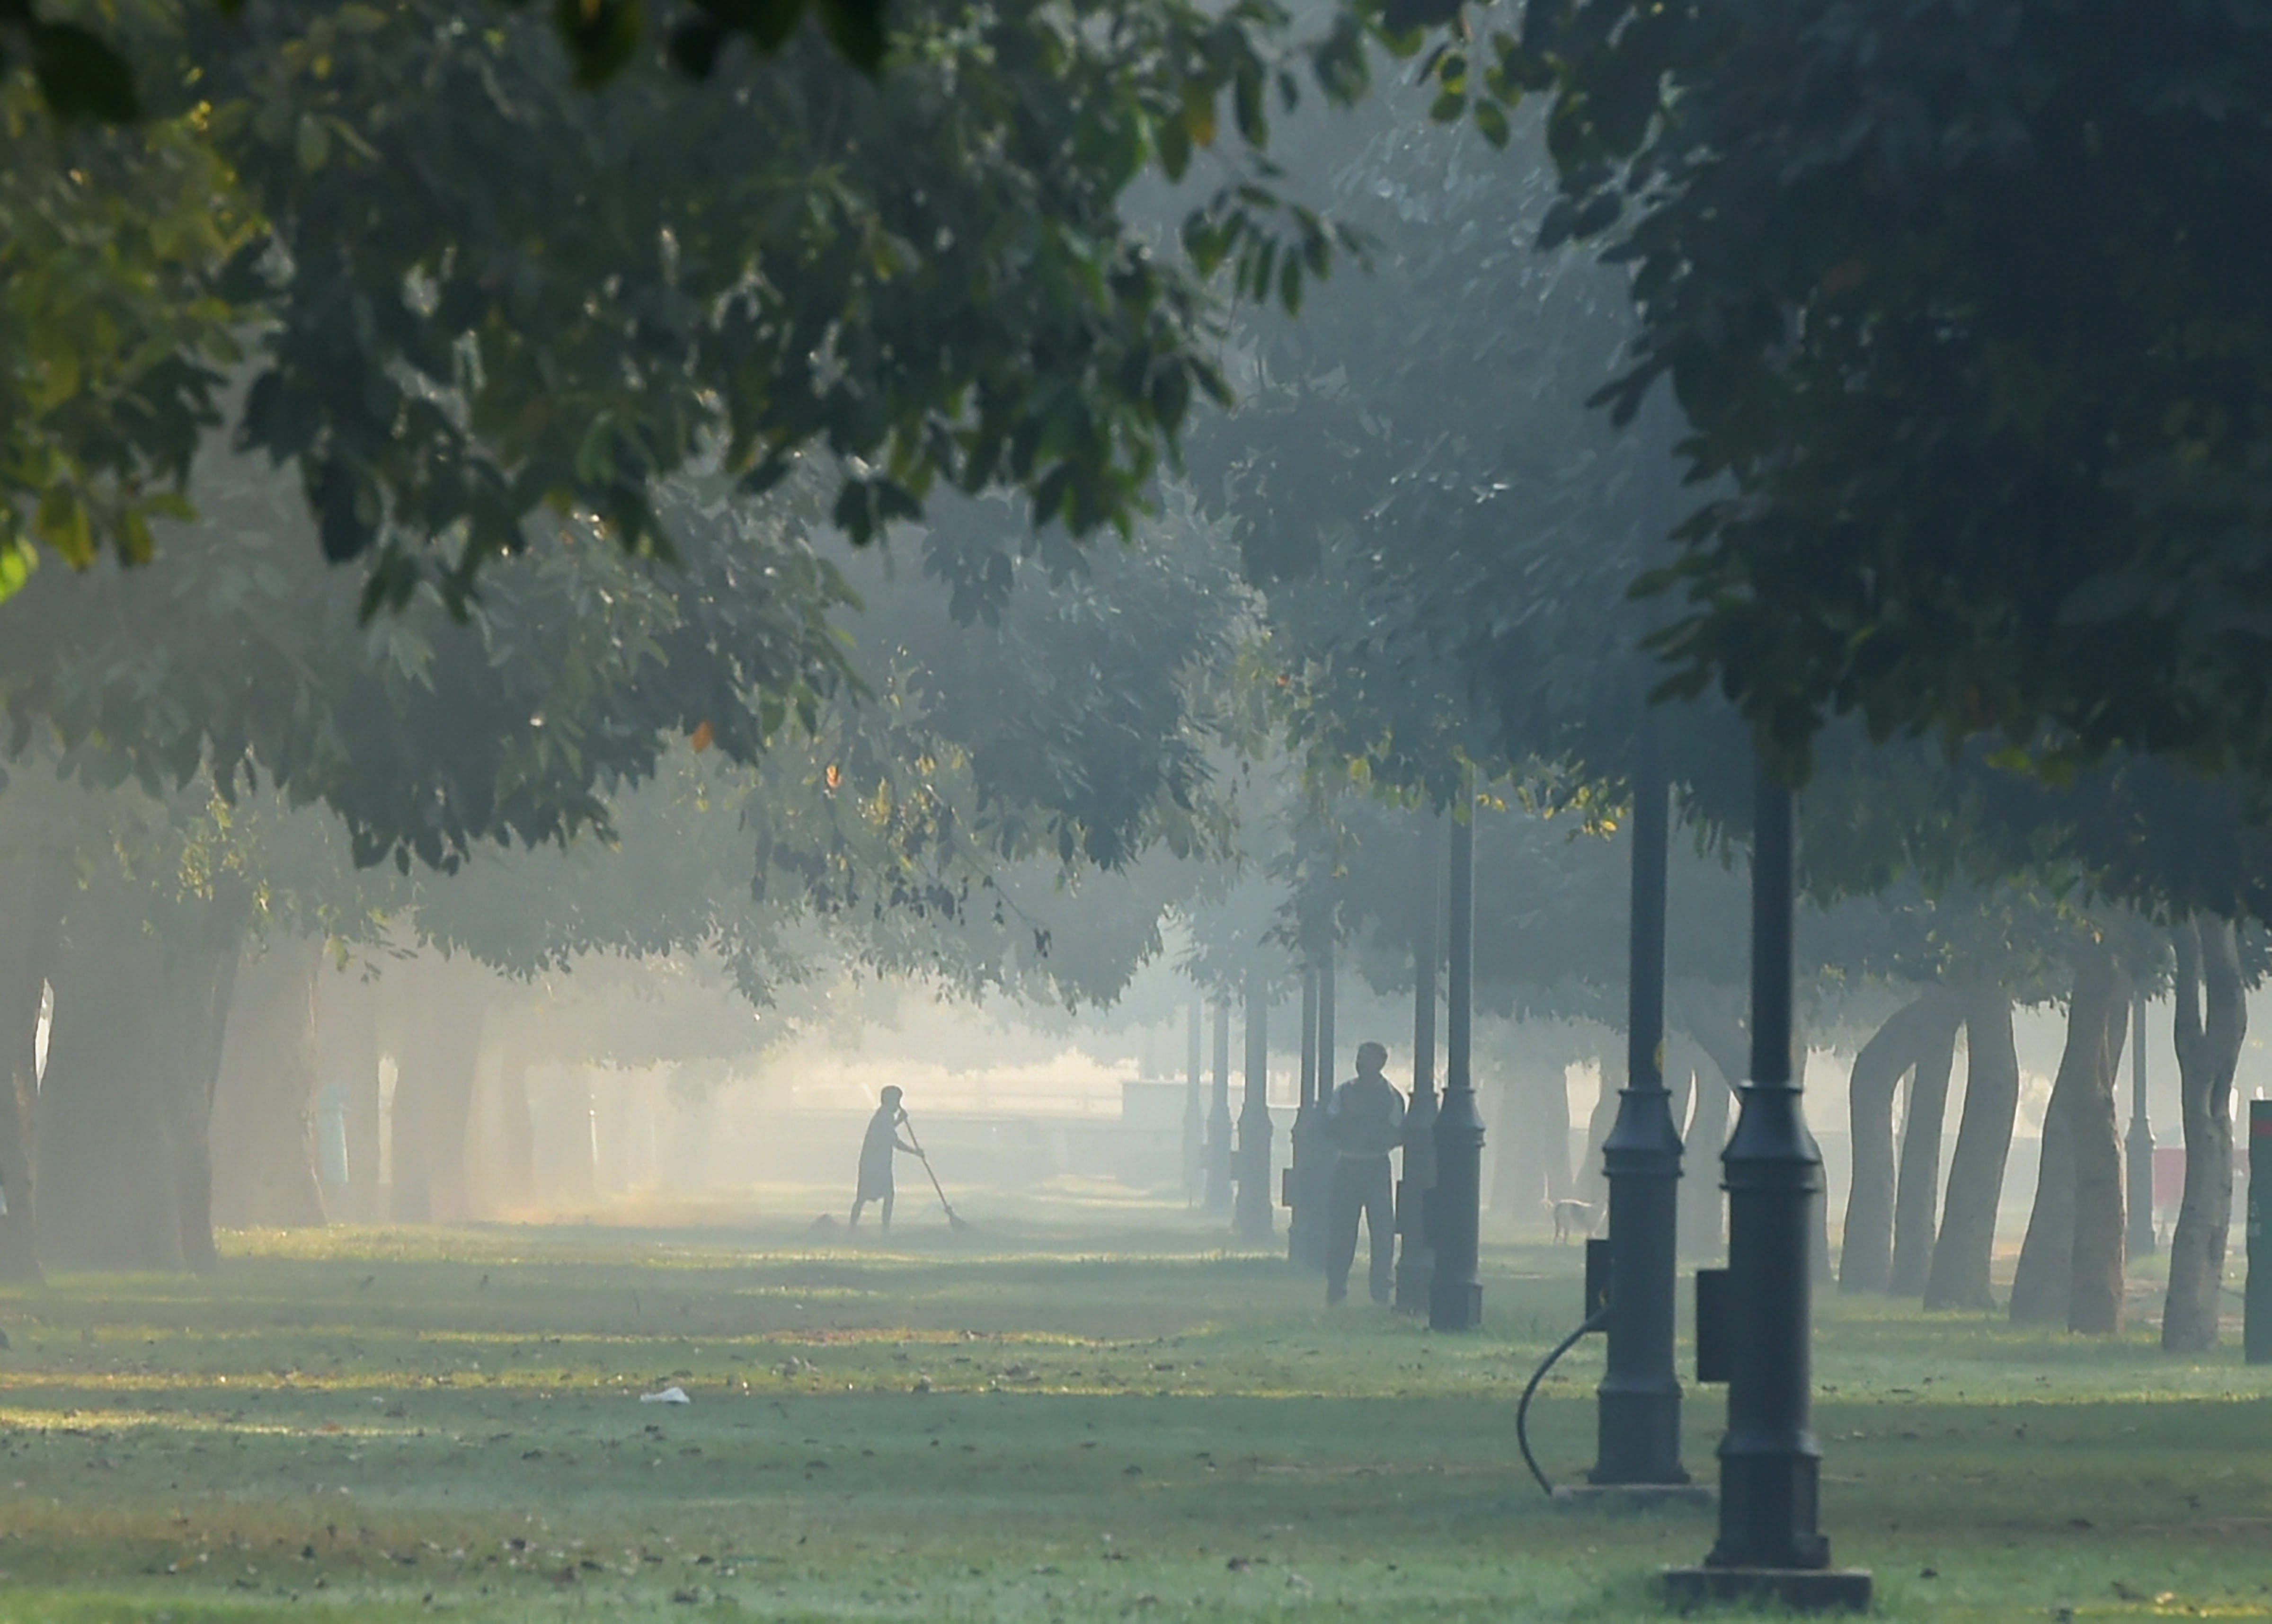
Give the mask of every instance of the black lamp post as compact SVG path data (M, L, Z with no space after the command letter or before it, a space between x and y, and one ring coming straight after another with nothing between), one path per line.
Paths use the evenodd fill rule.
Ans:
M1436 1025L1441 925L1439 902L1442 881L1442 825L1439 818L1429 820L1422 862L1424 896L1413 941L1415 988L1412 1090L1405 1121L1396 1218L1401 1241L1394 1290L1394 1306L1399 1312L1417 1314L1429 1312L1433 1256L1428 1236L1427 1204L1435 1179L1435 1131L1439 1112L1436 1086Z
M1245 978L1245 1088L1238 1126L1238 1164L1235 1229L1242 1239L1258 1241L1268 1239L1274 1230L1274 1194L1270 1187L1272 1126L1267 1097L1267 987L1259 969L1249 969Z
M2247 1269L2245 1283L2243 1348L2245 1362L2252 1365L2272 1364L2272 1101L2257 1099L2248 1102L2246 1118L2249 1175L2246 1233Z
M1589 1480L1600 1486L1678 1486L1690 1481L1680 1460L1681 1387L1674 1368L1678 1190L1683 1149L1663 1075L1669 790L1653 719L1645 719L1634 784L1629 955L1628 1082L1603 1153L1609 1191L1610 1302L1605 1376L1597 1391L1597 1459Z
M1289 1261L1297 1267L1315 1269L1323 1268L1323 1248L1319 1239L1322 1214L1311 1189L1317 1156L1314 1137L1318 1117L1319 977L1314 965L1303 974L1301 1051L1297 1112L1290 1134L1289 1176Z
M1729 1262L1718 1323L1708 1328L1700 1292L1699 1346L1715 1333L1724 1351L1729 1424L1720 1447L1719 1537L1701 1567L1669 1571L1668 1586L1681 1603L1726 1597L1764 1598L1802 1609L1866 1609L1872 1586L1867 1571L1831 1568L1829 1542L1818 1528L1820 1453L1811 1416L1811 1248L1824 1188L1820 1151L1805 1124L1792 1066L1794 836L1792 796L1762 762L1757 776L1753 883L1752 1063L1736 1129L1723 1156L1730 1220Z
M1453 824L1448 881L1448 994L1446 1086L1434 1129L1436 1156L1435 1183L1428 1201L1433 1260L1430 1289L1430 1325L1435 1330L1467 1330L1481 1325L1482 1291L1479 1276L1480 1169L1485 1127L1476 1102L1470 1068L1474 805L1471 793L1462 817Z
M1187 1085L1182 1140L1182 1170L1186 1207L1198 1205L1204 1194L1206 1104L1204 1083L1204 1018L1202 1000L1195 995L1187 1009Z
M1323 1114L1336 1084L1335 1060L1336 955L1330 939L1320 947L1314 973L1317 993L1312 1074L1309 1096L1302 1113L1309 1121L1305 1131L1297 1120L1297 1132L1304 1133L1307 1142L1305 1159L1293 1175L1297 1214L1306 1209L1304 1263L1322 1273L1329 1247L1327 1230L1334 1152L1322 1141Z
M1229 999L1220 995L1215 1001L1213 1036L1214 1089L1207 1145L1207 1201L1210 1212L1229 1216L1233 1207L1232 1119L1229 1105Z
M2153 1134L2149 1119L2147 1091L2147 1047L2144 1029L2146 1001L2142 994L2134 997L2132 1027L2132 1059L2133 1110L2126 1143L2127 1211L2126 1245L2128 1256L2134 1259L2151 1255L2158 1249L2153 1209Z

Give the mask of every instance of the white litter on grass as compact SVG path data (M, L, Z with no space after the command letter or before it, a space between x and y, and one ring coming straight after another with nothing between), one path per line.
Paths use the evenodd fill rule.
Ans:
M687 1404L691 1403L691 1399L682 1388L673 1385L657 1392L640 1394L639 1402L644 1403L658 1403Z

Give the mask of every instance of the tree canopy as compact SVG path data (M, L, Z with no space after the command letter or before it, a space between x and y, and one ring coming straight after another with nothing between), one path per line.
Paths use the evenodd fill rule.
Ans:
M917 513L934 488L1021 492L1037 522L1125 527L1174 451L1194 397L1222 393L1214 270L1228 265L1253 296L1296 302L1335 252L1332 228L1262 187L1269 105L1294 103L1305 81L1344 96L1362 84L1364 61L1349 28L1292 61L1274 9L1248 4L1219 17L1171 1L922 7L899 12L870 73L805 30L770 35L754 7L689 8L675 65L626 5L578 11L568 34L597 27L611 41L604 83L536 17L454 0L298 6L253 0L226 13L200 3L138 13L126 52L149 64L145 125L63 128L16 73L7 115L34 138L11 142L0 183L4 218L34 222L22 251L69 242L100 262L86 288L46 276L11 288L14 313L44 337L20 361L37 412L6 459L11 583L44 544L82 565L104 548L145 557L146 492L184 485L196 429L228 417L241 445L295 466L327 558L365 561L371 602L403 603L424 578L461 607L482 564L553 534L529 522L549 506L589 514L632 550L671 551L656 485L680 470L715 472L750 493L771 489L811 450L833 467L833 519L857 539ZM1126 189L1155 167L1174 177L1229 126L1245 154L1184 222L1185 254L1160 254L1124 214ZM700 84L684 79L689 38L750 31L769 52L702 51ZM216 216L198 231L176 223L202 187ZM122 309L108 326L82 318L91 291Z
M1759 6L1715 1L1525 0L1513 29L1433 59L1444 116L1503 120L1502 104L1540 94L1562 186L1542 240L1590 239L1628 271L1639 326L1632 355L1603 393L1623 418L1663 379L1686 415L1689 480L1704 499L1682 528L1680 559L1654 580L1676 607L1658 641L1687 691L1719 685L1793 764L1828 716L1857 713L1873 735L1989 732L2049 763L2121 748L2266 779L2264 603L2268 242L2255 225L2268 183L2265 75L2272 25L2253 10L2207 4L1923 5L1888 12L1819 0Z

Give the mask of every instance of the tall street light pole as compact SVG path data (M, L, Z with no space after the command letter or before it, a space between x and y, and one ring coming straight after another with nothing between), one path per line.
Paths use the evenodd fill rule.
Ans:
M1665 948L1670 791L1654 716L1644 716L1634 783L1629 950L1628 1081L1603 1153L1608 1187L1608 1239L1611 1254L1606 1373L1597 1391L1597 1461L1588 1478L1599 1486L1678 1486L1690 1482L1680 1459L1681 1388L1674 1366L1678 1190L1683 1151L1663 1076Z
M1430 1292L1430 1325L1436 1330L1470 1330L1482 1323L1482 1291L1479 1275L1480 1168L1485 1126L1476 1105L1470 1067L1472 951L1474 796L1466 792L1467 804L1451 830L1448 883L1448 987L1446 1082L1435 1128L1436 1179L1429 1201L1433 1260Z
M1238 1127L1238 1169L1235 1227L1241 1239L1256 1241L1267 1239L1274 1230L1274 1194L1270 1187L1272 1126L1267 1097L1267 985L1260 969L1249 969L1245 978L1245 1089Z
M1229 999L1220 994L1215 1000L1213 1032L1213 1061L1214 1088L1207 1139L1207 1203L1211 1213L1229 1216L1233 1208L1232 1119L1229 1104L1230 1043L1229 1038Z
M1187 1009L1187 1089L1183 1125L1182 1168L1186 1207L1198 1206L1204 1194L1207 1103L1204 1082L1204 1013L1202 998L1195 993Z
M1435 1131L1439 1112L1436 1088L1436 1033L1439 968L1441 957L1439 895L1443 881L1442 822L1439 815L1428 820L1422 857L1422 904L1413 939L1415 993L1412 1089L1403 1131L1401 1171L1396 1202L1396 1223L1401 1239L1394 1304L1398 1312L1419 1315L1429 1312L1433 1253L1428 1237L1427 1202L1435 1180Z
M1728 1426L1720 1448L1719 1534L1702 1567L1670 1570L1667 1588L1684 1605L1725 1597L1766 1598L1801 1609L1867 1609L1872 1585L1867 1571L1831 1568L1829 1542L1818 1528L1820 1451L1811 1417L1811 1248L1824 1187L1820 1151L1805 1121L1791 1054L1795 861L1792 795L1762 760L1756 776L1753 886L1751 1076L1741 1089L1738 1124L1722 1156L1730 1230L1723 1308L1716 1327L1700 1326L1700 1338L1716 1331L1727 1357Z
M2133 1110L2126 1144L2127 1216L2126 1243L2127 1254L2132 1260L2154 1254L2157 1247L2153 1208L2153 1133L2149 1120L2147 1051L2144 1027L2147 999L2140 994L2134 996L2132 1026L2132 1076Z
M1290 1134L1290 1157L1288 1175L1289 1215L1289 1259L1297 1268L1323 1269L1324 1258L1319 1235L1323 1216L1311 1191L1318 1153L1314 1136L1318 1120L1319 975L1314 963L1304 971L1302 985L1300 1068L1297 1117Z

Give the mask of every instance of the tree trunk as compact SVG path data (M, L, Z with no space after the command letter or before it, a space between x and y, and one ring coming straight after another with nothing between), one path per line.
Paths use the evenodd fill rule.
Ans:
M35 1142L39 1255L52 1264L77 1268L205 1271L215 1266L207 1134L213 1096L246 909L235 888L214 901L162 909L157 929L146 928L149 894L138 887L112 885L72 911L55 984L56 1007Z
M320 1226L326 1221L316 1161L315 1110L318 1077L317 990L324 945L314 938L278 938L258 954L249 954L239 973L216 1088L209 1136L214 1170L214 1222L231 1228Z
M1615 1121L1621 1092L1626 1083L1626 1064L1622 1031L1611 1031L1598 1054L1599 1089L1588 1125L1587 1152L1581 1179L1582 1197L1598 1210L1603 1209L1608 1196L1602 1159L1602 1148Z
M1850 1118L1852 1171L1840 1254L1839 1286L1846 1292L1884 1291L1890 1283L1895 1182L1893 1105L1902 1076L1924 1062L1943 1029L1954 1031L1947 999L1930 991L1893 1014L1857 1054L1850 1076Z
M1812 1216L1809 1248L1809 1266L1812 1286L1825 1292L1835 1287L1836 1280L1828 1229L1829 1194L1826 1173L1821 1198L1810 1201L1808 1206ZM1803 1105L1812 1051L1804 1008L1794 1011L1790 1037L1791 1075L1799 1091Z
M1924 1307L1988 1310L1995 1306L1989 1275L1997 1215L2017 1108L2019 1076L2009 999L1999 989L1986 989L1967 996L1965 1018L1969 1051L1966 1093L1941 1222L1924 1294Z
M4 1197L4 1212L0 1212L0 1281L35 1281L41 1278L36 1244L33 1132L38 1096L37 1034L48 980L56 969L64 906L71 891L70 870L56 855L41 849L24 849L0 862L0 1195Z
M1544 1179L1527 1096L1531 1081L1527 1066L1518 1064L1504 1072L1487 1150L1491 1161L1488 1209L1526 1227L1536 1227Z
M2206 1351L2218 1341L2223 1274L2232 1199L2232 1083L2247 1024L2235 928L2229 920L2189 921L2173 932L2177 952L2175 1036L2186 1154L2185 1184L2179 1217L2171 1238L2161 1343L2167 1351L2191 1353Z
M499 1205L507 1212L522 1212L534 1201L534 1134L527 1084L528 1060L527 1045L509 1040L501 1051L499 1070L497 1197Z
M1541 1075L1538 1081L1536 1122L1546 1186L1545 1198L1551 1201L1572 1198L1574 1193L1570 1164L1570 1119L1566 1066L1558 1062Z
M2075 1179L2068 1330L2090 1335L2116 1335L2121 1328L2126 1239L2125 1163L2115 1085L2129 1019L2133 984L2129 975L2111 956L2100 1064L2089 1094L2078 1097L2073 1117L2073 1141Z
M1948 1018L1920 1054L1909 1085L1903 1115L1889 1291L1900 1297L1923 1297L1932 1261L1939 1201L1940 1159L1947 1097L1956 1039L1962 1022L1962 1002L1951 995Z
M1664 1079L1669 1096L1668 1105L1676 1134L1685 1141L1693 1107L1700 1094L1700 1080L1711 1065L1687 1042L1676 1040L1668 1034L1667 1044L1668 1060Z
M391 975L388 1004L393 1032L386 1046L396 1059L397 1074L391 1126L394 1217L407 1223L460 1223L471 1216L467 1187L467 1141L485 1014L486 992L479 972L468 965L421 961Z
M382 1126L378 1037L378 987L359 967L321 974L317 985L317 1034L319 1091L336 1095L341 1105L346 1182L335 1202L339 1216L350 1223L379 1222L388 1215L380 1181Z
M189 951L187 993L193 1002L183 1030L195 1036L181 1054L190 1071L171 1096L176 1109L168 1136L176 1168L175 1180L183 1259L191 1272L210 1273L220 1263L213 1233L210 1123L230 1009L240 965L247 909L235 898L209 905L215 913L199 943Z
M1545 1203L1569 1194L1567 1104L1562 1068L1524 1059L1507 1068L1491 1149L1495 1158L1492 1173L1491 1209L1533 1229L1544 1222Z
M2104 1029L2103 1007L2104 952L2103 947L2077 952L2062 1053L2044 1117L2036 1191L2022 1246L2016 1262L2008 1312L2017 1323L2059 1323L2066 1318L2070 1298L2074 1193L2074 1099L2089 1089L2091 1076L2098 1068Z
M1695 1105L1685 1135L1684 1174L1678 1200L1678 1246L1682 1256L1708 1260L1718 1259L1724 1245L1725 1202L1720 1159L1729 1137L1734 1093L1749 1069L1749 1042L1744 1023L1723 1010L1696 1007L1693 1002L1682 1013L1682 1026L1710 1062L1697 1074Z

